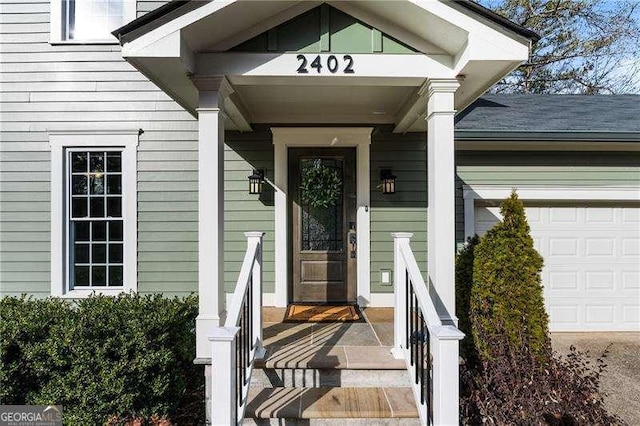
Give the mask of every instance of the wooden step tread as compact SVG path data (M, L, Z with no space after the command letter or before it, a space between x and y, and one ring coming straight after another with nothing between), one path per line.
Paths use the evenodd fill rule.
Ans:
M277 418L300 419L329 418L417 418L418 414L411 388L393 387L339 387L317 388L281 388L254 388L250 389L245 417L250 418Z
M332 369L399 370L406 369L405 361L395 359L391 353L391 347L379 346L306 346L290 345L279 347L268 347L265 359L256 361L256 368L318 369Z

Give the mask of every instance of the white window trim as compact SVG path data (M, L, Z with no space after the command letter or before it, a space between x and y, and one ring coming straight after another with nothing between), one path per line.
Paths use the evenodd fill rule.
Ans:
M526 201L627 201L636 202L640 201L640 186L634 186L550 186L544 187L528 186L480 185L463 185L465 240L475 235L475 214L476 200L491 201L498 201L508 198L512 191L516 190L520 199Z
M51 295L68 298L83 298L92 294L115 295L125 292L137 292L137 178L136 157L139 137L138 130L124 130L122 131L71 131L49 132L49 140L51 151ZM122 193L123 241L124 247L123 268L124 286L115 288L85 289L69 289L69 280L67 276L66 233L66 180L65 153L67 148L81 148L90 150L96 148L122 148Z
M107 39L80 39L66 40L62 38L62 0L51 0L50 5L50 44L68 44L72 45L81 44L119 44L119 41L114 37ZM137 0L123 0L124 12L124 21L127 23L135 19L137 14Z
M274 305L281 307L287 306L288 282L289 267L288 262L288 230L289 224L287 212L288 180L288 147L356 147L357 187L357 215L356 219L358 248L357 265L357 302L362 307L371 306L370 273L370 164L370 148L372 128L292 128L271 128L274 146L275 226L275 284Z

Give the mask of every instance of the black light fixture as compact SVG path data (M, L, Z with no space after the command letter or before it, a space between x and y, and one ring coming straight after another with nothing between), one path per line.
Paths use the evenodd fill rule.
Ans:
M253 171L252 175L248 176L249 182L249 194L261 194L263 186L264 180L264 170L257 169Z
M380 169L380 178L382 189L382 194L395 194L395 182L396 176L392 174L392 169Z

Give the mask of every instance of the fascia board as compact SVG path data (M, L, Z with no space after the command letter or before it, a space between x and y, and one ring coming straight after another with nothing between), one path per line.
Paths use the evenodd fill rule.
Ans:
M152 45L156 42L174 33L179 33L180 30L228 6L237 2L239 0L223 0L219 1L212 1L201 7L191 11L168 22L135 39L124 44L127 48L129 52L135 52L140 55L147 47Z

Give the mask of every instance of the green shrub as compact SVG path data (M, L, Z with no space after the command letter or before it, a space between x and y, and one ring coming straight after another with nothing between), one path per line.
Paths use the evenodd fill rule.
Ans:
M459 252L456 258L455 272L456 298L456 315L459 321L459 329L465 333L465 337L462 341L460 347L460 355L468 362L472 362L476 358L472 335L470 316L470 302L473 279L474 251L479 242L479 238L476 234L474 237L469 239L465 245Z
M103 424L109 419L134 417L148 419L154 415L175 417L186 400L187 389L202 388L203 374L192 362L195 351L195 318L197 314L197 301L195 297L169 299L158 296L123 295L116 297L95 296L74 302L57 299L3 298L0 303L0 401L5 404L60 404L64 406L65 424Z
M491 360L495 355L492 351L493 345L488 343L504 338L514 352L524 349L542 357L548 356L550 344L548 332L548 318L544 305L540 273L543 265L543 259L534 248L524 210L524 206L514 191L501 205L503 220L490 229L475 248L474 252L473 283L471 291L470 312L474 343L481 360Z

